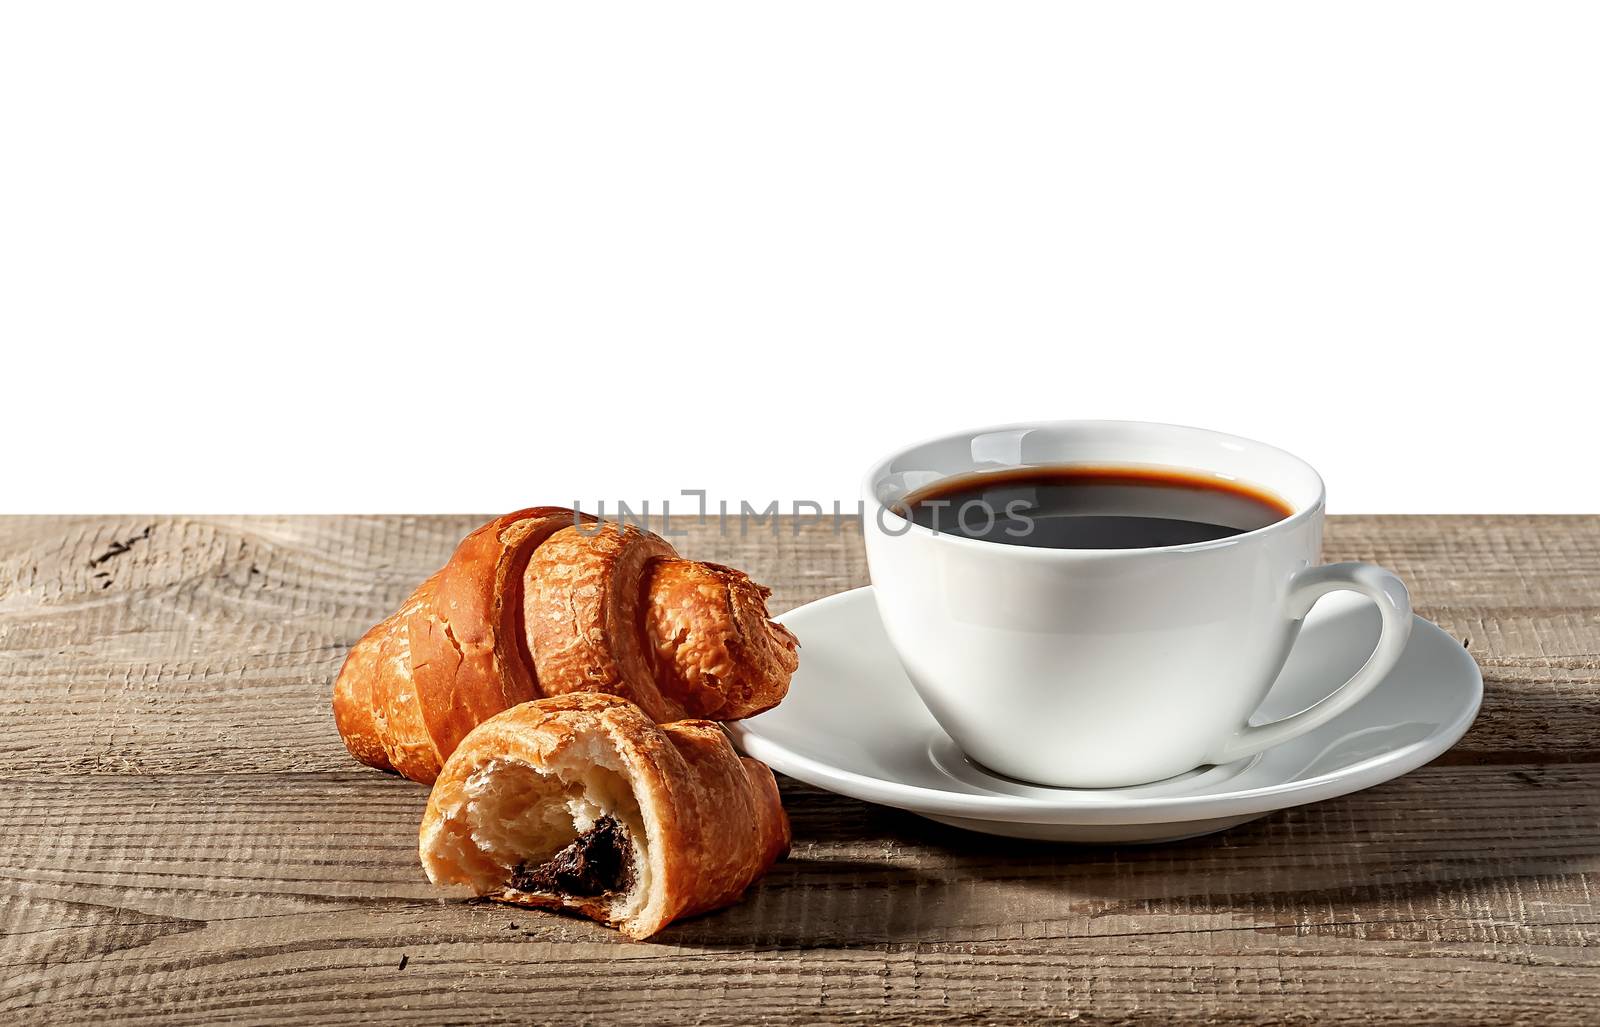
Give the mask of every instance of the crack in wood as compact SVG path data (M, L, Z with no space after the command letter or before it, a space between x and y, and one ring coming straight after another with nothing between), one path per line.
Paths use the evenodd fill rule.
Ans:
M154 525L147 525L142 532L125 540L113 541L106 551L89 561L88 566L92 568L97 567L116 557L124 554L131 550L135 544L150 538Z

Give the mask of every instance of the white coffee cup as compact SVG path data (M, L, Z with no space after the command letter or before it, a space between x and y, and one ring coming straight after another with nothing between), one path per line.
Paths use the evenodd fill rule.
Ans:
M1324 516L1324 484L1311 466L1284 451L1255 441L1201 429L1140 422L1064 421L987 428L944 436L906 448L872 467L866 482L866 549L878 610L907 674L934 718L970 757L997 772L1030 782L1066 787L1110 787L1140 784L1251 756L1323 724L1366 696L1394 666L1408 640L1413 620L1407 590L1394 573L1363 562L1318 565ZM1293 514L1261 528L1213 541L1155 548L1078 550L1031 547L963 537L911 523L893 510L905 496L951 476L1017 467L1076 465L1182 469L1256 486L1284 499ZM1303 712L1266 724L1247 723L1280 673L1306 614L1319 597L1340 589L1361 593L1377 604L1383 627L1375 652L1355 675Z

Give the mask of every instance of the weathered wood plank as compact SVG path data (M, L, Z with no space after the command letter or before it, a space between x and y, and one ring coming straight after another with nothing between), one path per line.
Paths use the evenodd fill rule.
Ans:
M565 1019L605 1012L620 1019L681 1016L707 1023L743 1023L802 1003L809 1016L909 1022L975 1013L1003 1018L1042 1005L1110 1017L1194 1018L1222 1003L1247 1002L1225 1018L1264 1023L1300 1015L1315 1000L1320 1020L1442 1022L1494 1017L1507 1009L1600 999L1600 767L1431 769L1356 796L1281 813L1214 838L1151 848L1078 848L987 839L785 782L796 835L795 850L739 908L669 928L656 943L630 945L590 923L438 898L415 866L415 828L425 789L376 774L46 777L9 783L0 871L5 947L0 1012L48 1011L52 1024L89 1022L133 992L125 1011L195 1022L244 1012L261 999L285 1003L290 1020L333 1014L356 998L372 1017L478 1019L480 1014ZM701 1006L708 985L730 1004ZM1589 1013L1572 1004L1569 1022Z
M1082 1021L1591 1022L1600 992L1600 518L1333 518L1327 558L1377 560L1407 577L1420 610L1464 641L1486 671L1485 712L1461 745L1427 769L1362 794L1274 815L1217 837L1151 848L1070 848L987 838L784 782L797 850L736 909L673 927L656 943L630 944L588 923L439 898L416 867L415 835L424 789L352 766L327 717L327 688L349 642L400 601L480 517L0 518L0 1010L10 1022L529 1022L1014 1022L1076 1014ZM687 524L683 552L741 566L774 587L777 610L866 581L858 534L786 523L741 537Z

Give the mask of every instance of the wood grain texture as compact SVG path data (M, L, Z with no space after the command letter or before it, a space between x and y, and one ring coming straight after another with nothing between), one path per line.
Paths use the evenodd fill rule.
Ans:
M741 906L634 944L585 922L461 901L430 889L417 866L414 837L426 789L355 765L343 751L327 711L328 687L348 644L396 605L482 517L0 518L0 1013L7 1023L421 1022L957 1023L1077 1017L1079 1022L1594 1023L1600 997L1600 518L1366 517L1330 520L1326 556L1379 561L1410 581L1419 610L1463 641L1485 670L1486 702L1477 724L1455 749L1425 769L1364 793L1279 813L1212 838L1155 847L1092 848L1032 844L969 834L783 781L796 849ZM686 523L680 551L740 567L773 587L776 610L866 582L858 532L785 522L741 535Z

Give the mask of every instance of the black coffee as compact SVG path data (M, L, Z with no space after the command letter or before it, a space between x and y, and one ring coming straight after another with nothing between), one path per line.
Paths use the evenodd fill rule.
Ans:
M1008 544L1061 549L1137 549L1211 541L1258 529L1289 516L1294 511L1284 500L1261 489L1196 472L1161 469L1062 466L1026 467L952 477L912 493L897 509L915 523L947 534Z

